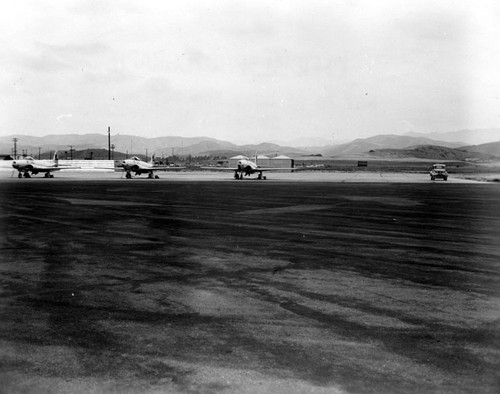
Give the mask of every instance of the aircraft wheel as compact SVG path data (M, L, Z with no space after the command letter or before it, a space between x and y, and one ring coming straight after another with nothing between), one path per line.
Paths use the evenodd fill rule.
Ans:
M126 173L126 178L129 179L133 178L132 177L131 173L129 172Z
M153 178L157 179L161 178L157 175Z
M49 177L51 178L54 178L54 175L52 174L51 173Z
M23 176L23 175L20 171L18 174L18 178L22 178Z
M25 172L24 175L25 178L31 178L31 175L27 172Z
M263 176L263 180L266 180L268 178L265 176Z

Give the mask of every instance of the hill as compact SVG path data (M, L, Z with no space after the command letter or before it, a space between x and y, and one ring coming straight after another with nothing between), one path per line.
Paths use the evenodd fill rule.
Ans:
M412 132L405 134L408 136L426 138L448 142L456 142L461 141L462 145L483 144L498 141L500 138L500 129L482 129L462 130L446 132L418 133Z
M459 149L461 149L473 152L478 152L493 155L495 156L500 157L500 141L496 141L498 142L484 143L486 144L474 145L464 146Z
M174 154L184 156L191 155L195 156L206 155L222 155L217 152L225 152L224 156L243 154L249 156L257 153L265 155L301 155L309 153L305 150L268 143L264 143L256 145L238 145L208 137L193 137L187 138L175 136L152 138L117 134L119 135L111 135L111 143L114 147L113 149L116 153L121 152L127 155L137 154L150 156L154 154L159 157L170 156ZM70 134L68 135L49 135L42 137L37 137L22 135L18 135L17 150L19 154L26 152L30 155L37 156L39 151L46 152L53 151L68 152L72 149L76 151L107 149L108 145L108 136L100 134L88 134L82 135ZM0 137L0 153L10 154L13 146L12 136Z
M152 138L118 134L110 136L114 152L121 152L127 155L155 155L159 157L164 157L173 155L182 156L204 156L208 155L229 157L239 154L252 156L256 153L269 156L281 155L294 156L300 156L320 153L324 156L342 157L341 156L362 154L383 149L407 149L417 146L428 146L432 145L449 148L459 148L464 150L500 156L499 142L472 146L454 141L435 140L423 136L399 135L379 135L369 138L359 139L339 145L316 148L300 148L270 143L264 143L253 145L237 145L230 142L208 137L189 137L171 136ZM70 148L75 151L107 149L108 145L108 136L104 134L70 134L66 135L49 135L42 137L37 137L22 135L0 137L0 153L8 154L12 152L14 137L18 138L17 148L18 154L27 153L38 157L38 151L45 152L57 150L61 152L69 152ZM494 135L496 129L479 131L483 138L488 135ZM466 131L461 131L456 134L446 133L448 139L452 135L464 138Z
M442 160L465 161L485 162L497 159L495 156L487 153L475 152L462 149L457 149L433 145L423 145L404 149L379 149L370 151L370 155L388 159L416 158L423 159Z
M378 135L376 136L364 139L357 139L351 142L328 148L322 151L324 156L335 156L350 155L368 152L372 150L389 149L401 149L419 145L436 145L457 148L462 144L457 143L438 141L422 137L414 137L406 135Z

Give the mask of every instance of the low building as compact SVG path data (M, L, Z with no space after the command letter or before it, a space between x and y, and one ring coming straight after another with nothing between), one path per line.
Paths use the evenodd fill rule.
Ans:
M270 165L268 166L275 168L293 168L294 166L294 160L284 155L280 155L270 159Z
M257 165L261 167L269 167L270 165L270 158L264 155L257 155L256 160ZM255 158L256 157L252 158L255 159Z

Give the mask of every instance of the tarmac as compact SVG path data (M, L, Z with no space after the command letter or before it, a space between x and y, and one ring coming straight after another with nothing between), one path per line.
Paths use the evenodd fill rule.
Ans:
M4 172L0 178L0 393L497 393L500 389L500 183L452 177L446 182L430 182L427 174L357 173L272 173L266 181L233 180L230 173L160 173L161 179L125 179L114 173L79 174L58 172L53 179L17 179Z

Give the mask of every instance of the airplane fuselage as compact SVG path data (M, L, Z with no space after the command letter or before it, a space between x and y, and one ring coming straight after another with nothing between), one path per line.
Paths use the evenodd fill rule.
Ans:
M122 168L126 171L126 178L130 178L132 177L131 173L134 172L136 176L147 172L149 178L153 178L153 171L157 170L162 168L155 168L154 164L143 161L136 157L131 158L133 159L127 159L123 160L121 164Z
M243 159L238 161L237 169L235 171L234 178L237 179L243 179L243 176L249 176L253 174L258 173L258 177L259 179L263 179L262 175L262 171L256 163L249 160Z
M23 176L28 179L31 175L35 175L39 173L45 173L45 177L52 177L51 172L59 169L56 160L53 164L48 164L44 161L35 160L30 157L24 159L14 160L11 166L19 172L19 179Z

